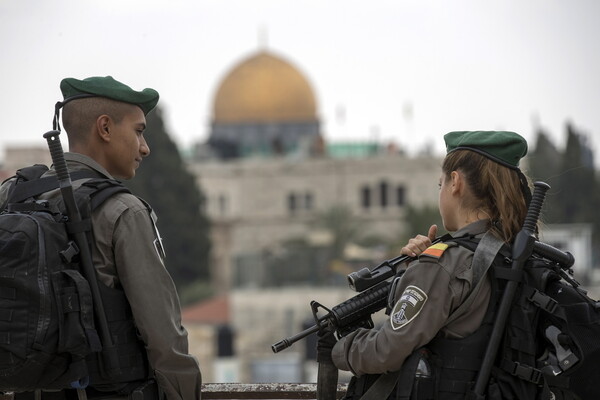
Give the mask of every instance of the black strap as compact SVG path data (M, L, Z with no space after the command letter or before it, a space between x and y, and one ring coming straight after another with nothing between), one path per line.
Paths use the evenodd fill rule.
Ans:
M116 181L109 181L113 185L100 188L91 198L90 205L90 209L94 210L102 204L110 197L117 193L131 193L129 189Z
M539 369L523 364L506 359L501 360L501 368L512 375L516 376L526 381L531 382L538 385L543 378L543 374Z
M494 260L502 247L504 243L488 230L483 236L475 249L471 266L473 275L471 286L471 291L461 305L455 309L446 321L445 326L447 326L456 319L464 314L465 311L472 305L482 286L484 281L483 277L487 274L487 272L492 265Z
M21 179L27 181L39 178L46 172L50 169L44 164L34 164L33 166L25 167L20 169L16 171L16 177Z
M384 374L378 377L376 381L369 388L359 400L380 400L387 399L392 392L399 378L399 374L397 371Z
M66 224L67 229L68 233L73 234L73 235L79 233L83 232L87 232L91 230L92 226L91 220L88 217L77 222L73 221L67 221Z
M495 265L494 270L495 277L498 279L520 282L524 281L523 280L524 271L522 270L516 271L511 268L501 267L496 267Z
M81 323L84 329L92 351L100 351L101 347L101 343L94 327L93 306L93 302L88 283L79 273L73 270L66 269L61 272L72 280L77 288L77 301L82 312L79 313Z
M58 213L58 209L51 207L47 201L34 201L36 202L20 203L9 203L6 208L10 212L28 212L41 211L45 211L53 213Z
M34 197L59 187L59 182L57 176L50 176L42 178L24 181L21 181L15 184L9 198L8 203L19 203L29 198ZM91 179L100 177L98 173L92 170L79 170L71 173L71 179L74 180L90 178Z
M551 297L530 286L526 286L523 288L523 292L527 299L528 300L538 307L550 313L554 313L558 306L558 302Z

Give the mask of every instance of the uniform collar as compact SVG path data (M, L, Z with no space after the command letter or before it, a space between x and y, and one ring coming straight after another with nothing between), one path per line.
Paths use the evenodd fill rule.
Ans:
M490 219L482 219L469 224L460 229L451 235L456 238L464 236L469 235L475 236L483 234L489 230L490 226Z
M94 160L87 156L79 153L67 152L64 155L66 161L70 163L69 167L75 170L83 169L87 167L94 170L103 176L109 179L114 179L107 170Z

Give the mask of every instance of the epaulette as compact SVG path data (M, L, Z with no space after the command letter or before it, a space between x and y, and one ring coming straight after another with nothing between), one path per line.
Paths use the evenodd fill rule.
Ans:
M440 242L433 245L427 248L424 252L419 255L419 259L422 257L427 257L436 259L440 259L445 251L450 247L457 245L451 242L449 243L444 243Z

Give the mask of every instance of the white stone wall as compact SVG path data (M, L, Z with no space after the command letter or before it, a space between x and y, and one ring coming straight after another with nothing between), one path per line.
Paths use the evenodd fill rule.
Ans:
M391 239L400 233L402 219L405 207L396 205L396 188L403 185L405 192L405 204L437 206L438 192L437 184L440 173L441 159L432 157L411 158L397 154L386 154L366 158L344 159L319 158L291 159L287 158L243 159L226 162L206 162L189 165L190 171L197 176L198 182L207 198L207 213L213 225L213 254L212 269L217 287L226 291L231 281L232 264L237 255L259 252L271 248L284 238L307 235L310 229L309 225L319 214L335 206L341 205L349 208L356 219L362 223L366 234L377 234ZM300 200L305 194L311 195L311 209L301 208L292 213L288 208L289 194L297 194ZM383 209L379 204L378 188L381 182L388 183L388 205ZM365 209L361 203L361 189L368 185L372 190L371 208Z

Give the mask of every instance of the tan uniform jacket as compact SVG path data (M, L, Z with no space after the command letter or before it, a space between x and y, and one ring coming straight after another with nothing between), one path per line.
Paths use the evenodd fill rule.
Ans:
M486 277L472 304L451 322L446 324L449 317L464 301L472 289L472 276L471 263L474 253L469 250L448 241L448 246L439 258L423 255L409 265L396 288L395 297L395 306L386 322L378 329L359 329L340 339L333 348L332 355L334 363L339 369L348 370L359 376L365 374L378 374L399 370L405 360L414 350L427 344L439 333L448 338L462 338L474 332L480 325L484 317L491 293L490 279ZM467 233L482 236L488 225L488 219L470 224L452 235L457 238ZM411 310L405 313L406 307Z
M150 366L160 387L169 400L191 400L200 399L201 373L196 359L188 353L187 331L181 324L181 314L179 301L173 281L166 269L155 245L156 236L149 210L137 197L130 194L121 193L111 197L92 214L93 233L95 241L92 245L92 257L100 281L111 287L122 287L130 303L136 325L146 346ZM64 153L70 171L85 169L93 169L108 178L112 178L108 172L91 158L75 153ZM0 205L6 197L5 190L0 192ZM74 189L80 185L82 181L74 181ZM58 195L58 191L52 191L47 196Z

